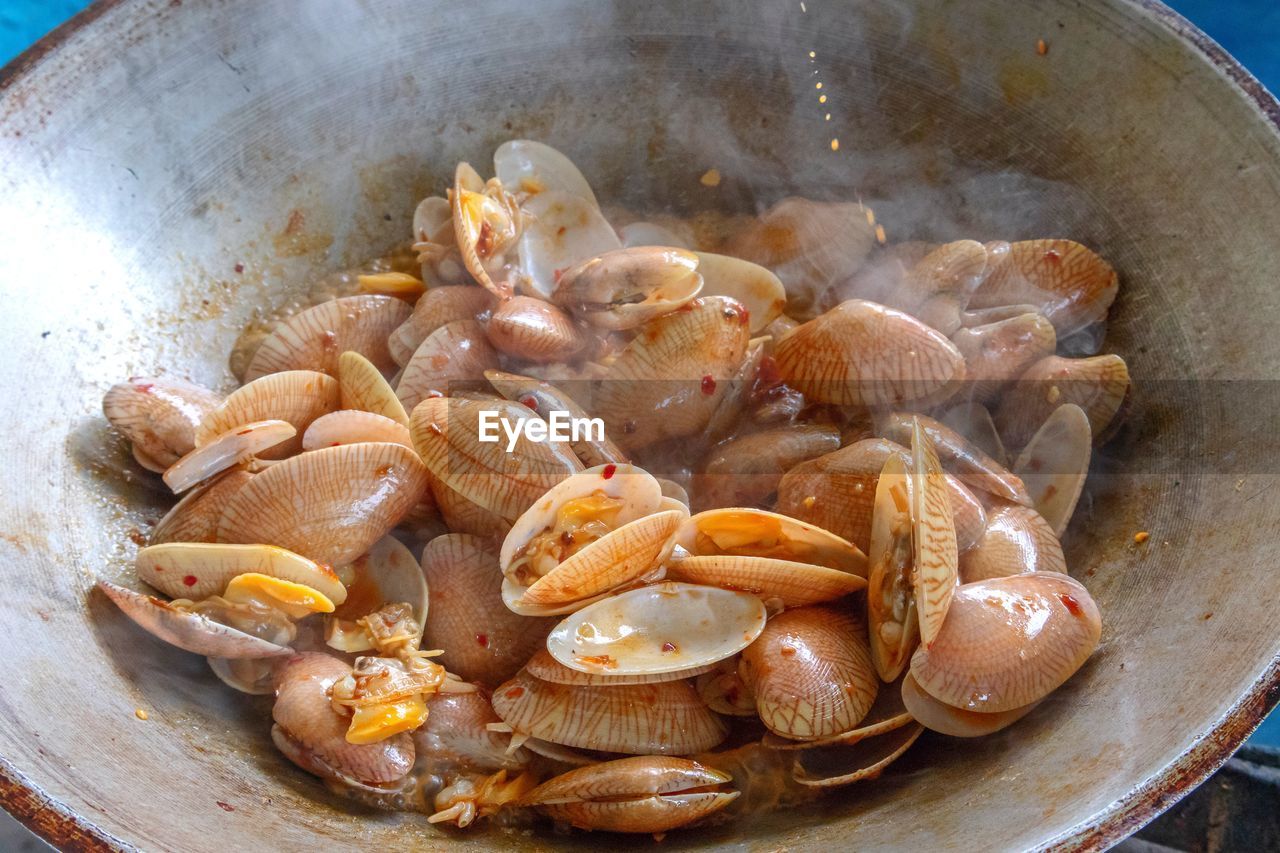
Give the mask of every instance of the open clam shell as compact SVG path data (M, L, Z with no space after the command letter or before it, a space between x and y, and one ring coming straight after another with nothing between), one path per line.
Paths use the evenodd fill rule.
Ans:
M556 441L534 442L524 433L522 421L538 416L523 405L502 400L428 398L416 407L411 416L411 432L415 448L433 476L468 500L508 521L514 521L556 484L581 470L581 464L568 446ZM510 453L506 436L497 428L502 419L520 430ZM482 416L493 424L493 433L501 437L489 443L480 440Z
M523 206L529 219L519 240L519 258L520 270L535 294L545 299L550 297L556 286L556 272L566 270L581 261L621 248L621 242L616 232L603 216L594 200L557 190L548 190L531 197Z
M449 285L430 289L416 303L411 316L391 333L388 340L389 352L396 364L402 367L406 366L423 341L434 331L452 322L463 320L474 320L494 307L497 299L485 288L469 285Z
M495 712L518 733L567 746L627 754L683 755L712 749L726 738L727 726L705 705L687 680L624 686L580 686L544 682L523 671L495 690L492 699Z
M407 428L409 422L407 412L390 385L375 365L357 351L343 352L338 361L338 377L340 404L343 410L359 410L384 416Z
M919 634L919 622L916 612L917 604L910 581L914 558L912 514L914 482L901 455L894 454L887 458L875 488L875 511L872 522L867 598L870 650L875 669L884 682L894 682L906 667Z
M311 423L302 438L302 448L308 451L327 447L368 442L379 442L396 443L413 450L410 432L407 427L387 417L366 411L344 409L323 415Z
M760 599L748 593L692 584L664 582L615 595L576 611L553 629L547 640L547 651L567 668L598 675L638 675L685 672L701 668L737 654L757 638L766 625L766 610Z
M205 444L189 452L166 470L162 479L176 495L230 468L247 461L265 451L293 438L296 434L295 426L280 420L266 420L236 426L218 435Z
M921 646L912 657L911 673L922 690L937 700L960 709L987 713L1011 711L1041 700L1068 679L1094 651L1100 639L1102 618L1088 590L1069 576L1049 572L1038 572L962 585L957 589L948 617L931 647Z
M256 475L230 499L219 524L218 537L224 542L269 543L284 547L331 566L349 563L390 531L422 498L427 486L427 472L414 452L398 444L369 442L309 451L278 463Z
M813 740L853 729L873 706L879 686L865 638L866 629L863 620L844 610L817 606L788 610L770 620L764 631L742 654L742 674L755 693L757 710L764 725L777 735L794 740Z
M973 295L969 304L975 308L993 307L1018 303L1031 303L1052 322L1061 338L1105 317L1118 291L1118 278L1113 268L1096 254L1081 244L1066 239L1040 239L1011 243L1007 255L992 267L987 277Z
M973 399L984 402L994 399L1008 383L1020 376L1028 367L1040 359L1053 354L1058 342L1053 326L1044 316L1037 313L1026 313L992 322L957 330L951 336L952 341L965 358L969 383Z
M587 411L560 388L536 378L495 370L487 370L485 376L498 392L506 399L523 404L545 419L552 417L552 412L563 412L572 418L589 418ZM570 440L571 447L585 466L593 466L611 463L623 463L629 461L621 449L601 431L598 438L594 431L586 430L579 440Z
M200 655L234 659L271 657L293 653L291 649L248 634L222 624L204 615L179 609L158 598L142 594L106 581L99 581L98 586L131 620L150 633L170 644Z
M536 651L543 648L544 639L555 623L552 619L533 618L517 615L503 605L498 551L489 538L453 533L432 539L423 549L421 566L429 587L431 619L427 620L424 635L424 647L444 649L441 663L461 678L493 687L512 677Z
M510 295L512 290L508 281L495 283L490 271L503 266L506 252L513 247L520 234L522 217L514 198L502 189L500 180L485 182L469 164L462 162L456 168L454 185L449 195L456 242L467 270L481 286L500 297Z
M599 686L618 686L666 682L698 676L710 671L716 665L712 664L671 672L632 674L621 674L617 673L599 674L572 669L559 662L543 644L526 662L524 668L529 674L541 680L561 684Z
M913 423L917 422L931 441L942 464L970 488L985 492L1008 501L1029 506L1032 502L1021 479L987 454L979 447L946 425L927 416L905 413L894 413L885 418L882 428L884 436L904 445L912 443Z
M254 475L245 469L233 469L189 492L157 523L149 538L149 544L154 545L169 542L216 542L217 526L228 500Z
M112 386L103 397L103 411L110 424L132 443L136 455L150 462L143 467L161 472L195 447L196 430L208 412L218 405L220 398L213 391L191 383L166 378L138 377Z
M1062 548L1050 524L1034 509L1012 504L1005 504L989 509L987 527L975 545L960 555L959 572L962 584L1036 571L1047 571L1065 574L1067 570Z
M270 420L284 421L292 425L298 433L294 438L258 453L263 459L280 459L298 452L301 444L300 437L315 419L340 407L339 382L332 377L312 370L290 370L270 374L252 381L233 392L204 418L196 432L196 445L201 448L222 434L251 423Z
M1080 359L1049 356L1031 365L1004 395L994 413L995 421L1007 446L1012 448L1021 447L1050 415L1059 407L1066 404L1079 405L1088 417L1094 439L1104 436L1123 406L1130 389L1130 379L1126 363L1119 355L1107 354Z
M706 252L696 252L697 269L703 280L702 294L710 296L715 295L726 296L742 303L749 313L751 334L758 334L782 313L786 306L787 294L782 282L774 273L762 266L740 258Z
M149 546L140 550L135 561L135 571L141 580L171 597L198 600L221 594L232 579L245 573L255 573L307 586L319 592L337 605L347 599L347 591L335 573L328 567L280 547L268 545L175 542Z
M1057 408L1030 440L1012 468L1023 480L1027 487L1035 509L1049 524L1055 536L1062 537L1073 514L1086 480L1092 453L1092 434L1087 416L1079 406L1067 404Z
M495 174L509 191L535 195L547 191L558 191L577 196L598 206L588 181L568 157L553 147L533 140L519 139L506 141L496 149L493 156Z
M677 534L676 543L693 556L723 555L765 557L822 566L865 577L867 569L866 556L852 543L826 530L778 513L749 508L722 508L703 511L685 520Z
M335 621L345 626L390 604L404 603L409 605L418 628L417 639L421 640L423 627L427 620L429 604L428 584L420 565L408 548L393 536L384 536L350 564L351 581L347 584L346 598L328 618L331 624ZM344 646L342 651L364 651L373 646L357 642L359 648Z
M401 374L396 387L396 393L404 408L411 413L418 403L429 397L452 394L462 385L478 385L482 382L485 371L499 367L499 358L481 326L474 320L468 319L451 322L431 332L415 351Z
M904 677L900 693L901 701L909 712L911 717L929 730L953 737L978 737L990 734L1007 727L1032 711L1039 703L1034 703L1007 711L986 713L965 710L948 705L934 698L920 688L912 675L908 672Z
M677 309L697 297L703 289L703 279L699 271L699 256L686 250L669 247L649 246L616 250L578 262L562 272L553 294L554 300L596 327L613 330L631 329Z
M380 370L389 371L396 368L387 347L387 336L410 316L411 308L402 300L387 296L365 294L337 298L302 311L281 323L262 342L250 361L243 379L248 382L270 373L300 369L313 370L336 376L340 353L356 350L367 358Z
M672 561L667 572L668 579L750 593L766 602L779 602L783 608L794 608L836 600L866 587L866 578L852 572L805 563L766 557L726 555L688 556Z
M912 514L913 566L912 577L922 643L927 647L934 641L944 621L957 584L958 572L958 551L954 521L941 465L931 440L917 417L913 422L912 451Z

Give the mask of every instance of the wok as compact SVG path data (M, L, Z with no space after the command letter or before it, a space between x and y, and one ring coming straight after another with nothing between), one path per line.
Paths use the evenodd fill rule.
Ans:
M1102 455L1067 543L1068 561L1099 601L1107 622L1100 652L1055 698L1003 735L972 742L926 739L884 778L835 793L816 806L680 837L681 844L739 849L1104 847L1133 831L1214 770L1256 725L1280 690L1276 495L1267 382L1280 373L1276 235L1280 233L1280 105L1215 45L1161 5L1140 0L1021 0L606 2L286 2L278 0L100 2L6 69L0 82L0 341L0 435L0 554L5 570L0 605L0 803L55 844L185 850L442 844L418 816L365 813L333 797L271 750L265 706L222 688L202 662L140 634L90 588L94 578L126 576L136 537L166 504L154 479L137 474L98 414L102 391L120 378L160 370L225 387L229 346L257 305L282 303L325 271L353 263L404 239L415 201L441 188L459 158L482 164L501 140L531 136L567 151L603 198L646 209L754 209L787 193L872 200L892 239L1072 237L1092 245L1119 268L1123 284L1107 342L1127 357L1138 385L1127 426ZM478 832L456 837L457 849L599 845L599 836L496 836ZM713 191L697 181L712 166L725 177Z

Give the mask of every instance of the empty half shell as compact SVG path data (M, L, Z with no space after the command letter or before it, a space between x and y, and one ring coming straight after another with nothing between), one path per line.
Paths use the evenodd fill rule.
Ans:
M336 375L340 353L356 350L367 358L380 370L389 371L396 368L387 347L387 336L410 316L411 308L402 300L387 296L366 294L338 298L307 309L284 321L264 339L250 361L244 377L246 383L269 373L302 369Z

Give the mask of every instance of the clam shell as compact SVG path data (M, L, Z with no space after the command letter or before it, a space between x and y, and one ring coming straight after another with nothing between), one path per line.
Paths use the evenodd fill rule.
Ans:
M526 224L519 242L520 271L528 280L533 292L543 298L549 298L556 286L556 271L566 270L581 261L621 248L621 242L613 228L604 218L595 202L561 191L549 190L536 195L525 203L524 210L531 221Z
M274 663L271 659L236 659L209 657L207 662L217 678L228 686L240 692L250 695L274 695L273 679Z
M1022 447L1043 422L1059 407L1065 404L1074 404L1082 408L1088 417L1093 436L1102 437L1120 410L1129 392L1130 380L1127 366L1121 356L1110 354L1081 359L1051 356L1038 361L1025 371L1014 386L1006 392L994 414L996 424L1007 447Z
M831 601L865 588L867 580L859 574L806 563L763 557L721 555L717 556L692 556L675 560L668 566L668 579L719 587L751 593L764 601L776 600L786 609Z
M550 417L553 411L561 411L573 418L586 418L590 415L560 388L536 378L489 369L484 375L498 392L507 399L526 406L545 419ZM601 436L598 440L589 430L580 441L571 441L571 447L584 465L593 466L609 463L624 463L628 461L624 453L601 431Z
M773 339L765 336L750 339L741 362L733 370L727 383L727 388L722 389L718 379L715 388L720 398L706 426L704 437L709 440L720 440L740 426L740 419L750 400L766 352Z
M387 336L410 316L411 309L404 301L387 296L365 294L337 298L302 311L281 323L262 342L250 361L243 378L247 383L266 374L290 370L305 369L336 375L338 358L344 351L356 351L368 358L379 370L388 371L396 368L387 348Z
M417 455L403 446L389 443L362 443L309 451L271 466L257 475L231 498L220 522L218 536L221 541L270 543L284 547L329 565L343 565L363 553L387 533L421 500L427 485L427 474Z
M943 423L923 415L896 413L888 416L882 429L884 436L905 446L912 442L913 421L918 421L923 432L930 439L941 462L959 479L971 488L988 493L1002 499L1027 506L1031 505L1031 499L1021 479L972 443Z
M576 611L553 629L547 640L547 650L565 667L597 675L637 675L683 672L701 668L737 654L757 638L765 626L766 612L762 601L752 594L707 586L665 582L618 594Z
M1053 354L1058 342L1053 326L1044 316L1037 313L1027 313L994 322L961 329L951 334L951 341L964 356L971 395L974 400L985 402L995 399L1004 387L1040 359Z
M913 424L912 451L913 462L912 467L913 584L922 643L928 646L934 641L944 621L957 584L958 572L958 551L954 521L941 464L930 438L917 417Z
M411 733L418 755L430 755L434 761L460 765L466 769L487 772L502 770L520 770L531 761L530 752L522 748L510 750L510 734L488 730L488 724L500 722L484 692L475 691L463 693L437 693L427 697L428 717L425 724Z
M486 538L503 539L511 529L511 523L471 501L433 476L430 476L430 493L447 528L453 533L468 534Z
M869 551L870 569L868 577L867 604L871 656L876 670L883 682L895 681L907 665L918 636L920 622L916 614L917 602L911 587L910 575L914 560L912 515L914 482L902 457L895 454L887 458L876 486L874 513Z
M366 411L344 409L321 416L311 423L302 439L302 448L307 451L329 447L366 442L376 442L395 443L413 449L410 433L407 427L389 418Z
M574 686L541 681L523 671L495 690L492 698L494 709L516 732L567 746L629 754L681 755L712 749L725 739L728 727L707 708L687 680L624 686Z
M1066 563L1062 548L1049 523L1035 509L1011 504L1006 504L989 509L987 527L975 545L960 555L959 568L961 583L968 583L1036 571L1047 571L1066 574Z
M626 451L665 439L683 437L702 433L727 390L728 380L743 360L749 337L746 310L734 300L715 296L696 299L683 309L651 321L625 348L609 368L595 395L592 409L604 418L607 433Z
M463 320L474 320L494 307L497 300L488 290L472 285L450 285L430 289L415 303L412 315L391 333L388 340L389 352L396 364L402 367L406 366L422 342L433 332L450 323Z
M247 573L256 573L307 586L319 592L337 605L347 599L347 591L332 569L283 548L267 545L174 542L149 546L140 550L135 561L135 570L141 580L171 597L198 600L221 594L234 577Z
M782 313L786 306L787 294L781 280L774 273L762 266L740 258L706 252L697 252L697 270L703 280L702 295L728 297L742 303L749 313L751 334L758 334Z
M982 280L988 262L987 251L983 244L970 240L959 240L936 247L913 265L896 286L885 291L884 304L909 313L945 335L950 335L960 327L962 313L972 292Z
M1061 239L1043 239L1011 243L1007 256L993 267L985 280L972 296L970 303L975 309L1022 303L1034 304L1054 325L1061 338L1105 317L1118 291L1118 278L1113 268L1093 252L1079 243Z
M1070 521L1087 477L1092 451L1092 436L1087 415L1077 406L1068 403L1055 410L1031 439L1012 468L1026 483L1035 509L1049 524L1055 536L1061 537Z
M865 639L865 623L844 610L818 606L788 610L770 620L761 636L742 653L743 674L756 696L757 710L764 725L775 734L795 740L818 739L854 728L872 706L879 686Z
M297 453L301 446L300 436L317 417L338 410L340 403L339 383L326 374L308 370L289 370L263 376L250 382L233 392L204 418L196 432L197 447L208 445L219 435L251 423L270 420L286 421L296 429L298 435L258 454L263 459L280 459Z
M786 382L813 400L847 406L896 406L915 401L933 401L965 379L964 357L946 337L904 312L862 300L849 300L786 334L778 341L774 358Z
M353 579L347 586L345 599L329 618L353 622L389 604L404 603L410 606L419 628L418 639L422 637L421 628L428 622L429 606L428 583L418 562L408 548L393 536L384 536L351 563Z
M513 452L508 453L505 432L497 442L489 443L479 441L482 411L497 412L497 418L513 423L538 417L521 404L498 400L428 398L416 407L411 416L411 432L415 448L432 475L470 501L504 519L514 521L556 484L580 470L581 464L569 448L557 442L533 442L522 432L518 435Z
M486 183L468 163L458 163L455 173L455 181L449 197L457 245L467 270L482 287L498 296L511 295L511 285L505 281L496 285L490 274L490 266L499 266L520 231L520 213L513 198L501 189L500 183Z
M149 545L155 545L170 542L216 542L217 525L228 501L254 475L243 469L234 469L189 492L156 524L149 539Z
M699 694L710 709L719 714L734 716L756 717L756 698L750 687L740 676L739 658L732 658L721 662L708 672L697 677L695 684Z
M401 373L396 392L404 408L410 412L423 400L432 396L449 395L466 384L479 385L486 371L499 367L498 354L493 348L480 325L473 320L459 320L447 324L435 330L425 338Z
M217 622L203 615L177 609L157 598L135 592L106 581L99 581L98 586L131 620L150 633L170 644L196 654L236 659L270 657L291 654L293 649L272 643Z
M877 737L860 740L850 745L836 745L801 752L793 767L793 780L801 785L822 788L842 786L863 780L877 778L891 763L899 758L918 739L924 728L917 724L911 724Z
M441 196L429 196L421 201L415 209L413 217L413 239L418 242L430 242L455 244L455 237L452 225L452 211L448 200Z
M484 328L489 341L497 351L524 361L547 363L568 361L587 346L589 338L563 310L543 300L525 296L514 296L501 301L491 314Z
M461 678L493 687L512 677L532 654L543 647L543 642L555 620L517 616L503 605L497 548L488 539L464 534L449 534L430 540L423 550L421 566L430 590L431 614L424 633L424 647L444 649L441 663Z
M1041 700L1065 681L1089 658L1101 638L1101 617L1087 589L1068 576L1046 571L966 584L957 589L945 624L931 647L920 646L911 660L911 673L922 690L943 703L966 710L991 713L1014 710Z
M595 674L570 668L561 663L549 652L545 644L529 658L524 667L528 674L543 681L561 684L598 686L619 686L665 682L689 678L706 673L714 668L713 664L670 672L635 674Z
M774 493L783 475L798 464L837 450L841 443L840 431L831 425L797 423L752 433L723 442L712 449L703 465L703 472L694 478L694 489L699 507L748 506L761 503Z
M214 392L194 384L173 379L148 377L132 379L112 386L103 397L103 411L110 424L131 442L135 453L151 463L143 466L160 473L195 447L196 430L208 412L218 405L220 398Z
M727 555L767 557L822 566L865 577L867 568L865 555L852 543L828 531L781 514L750 508L724 508L704 511L687 519L681 526L675 543L694 556Z
M495 150L493 160L496 176L509 191L535 195L547 191L557 191L576 196L598 207L596 199L587 180L569 158L551 146L531 140L508 140Z
M240 425L218 435L207 443L189 452L164 472L163 479L174 493L180 493L210 478L294 437L296 430L293 425L281 420L266 420Z
M904 704L899 684L895 682L880 689L872 706L856 728L825 738L808 741L795 741L780 737L769 731L761 738L761 743L768 748L785 751L797 751L836 745L851 745L865 739L878 737L915 722Z
M963 402L949 409L941 418L941 422L1002 466L1008 464L1008 457L989 410L982 403L970 402Z
M342 353L338 362L338 378L341 408L347 410L358 410L372 413L391 419L407 428L409 422L407 412L382 374L370 361L356 351Z
M979 737L993 733L1009 726L1033 710L1039 703L1035 703L1008 711L991 713L983 713L959 709L941 702L923 691L909 671L904 678L900 692L901 700L914 719L926 728L953 737Z
M576 263L562 273L552 295L555 301L599 328L614 330L635 328L657 317L675 310L695 298L703 290L703 280L698 271L699 257L691 252L676 248L655 246L614 250Z
M617 231L625 248L648 246L662 246L689 249L693 248L692 235L687 228L674 229L663 224L649 221L638 221L619 227Z

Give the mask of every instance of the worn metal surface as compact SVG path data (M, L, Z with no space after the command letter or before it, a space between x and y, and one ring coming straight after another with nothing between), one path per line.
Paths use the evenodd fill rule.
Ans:
M1219 765L1277 699L1275 455L1247 408L1218 405L1220 382L1280 376L1276 234L1280 232L1280 108L1241 69L1158 5L1114 0L856 2L650 2L428 3L135 0L100 4L0 74L0 335L5 453L0 455L0 556L7 568L0 622L10 643L0 665L0 802L48 839L74 849L113 844L179 850L440 844L421 818L364 813L333 798L270 749L266 705L231 694L198 661L138 634L89 589L94 578L127 572L135 531L159 515L164 501L150 480L129 479L125 450L106 432L97 410L103 389L121 377L160 370L221 385L230 342L257 305L283 302L322 271L374 254L405 236L414 202L464 158L483 163L499 140L527 134L567 150L605 198L670 209L750 208L789 192L872 199L892 238L1072 236L1094 245L1119 267L1125 286L1110 332L1141 384L1130 424L1106 453L1066 547L1074 572L1090 586L1107 619L1102 650L1062 692L1008 732L976 743L927 739L884 779L838 793L816 806L680 839L685 844L743 849L1102 847L1137 828ZM599 846L598 838L456 836L457 848ZM711 165L725 176L713 193L696 180ZM1135 529L1152 531L1148 547L1132 546Z

